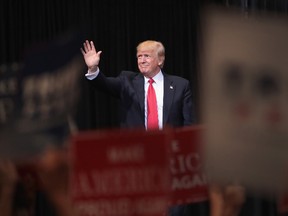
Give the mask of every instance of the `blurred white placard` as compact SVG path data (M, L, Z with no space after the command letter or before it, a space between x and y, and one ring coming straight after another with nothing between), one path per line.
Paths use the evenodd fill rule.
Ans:
M221 183L239 182L251 190L268 193L282 191L288 187L288 77L288 18L261 14L249 14L237 11L209 8L203 14L203 43L201 67L203 75L202 91L203 103L203 120L207 128L205 135L205 162L207 174L211 180Z

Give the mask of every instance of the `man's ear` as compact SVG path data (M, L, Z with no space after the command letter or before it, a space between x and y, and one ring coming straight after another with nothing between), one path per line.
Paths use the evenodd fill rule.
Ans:
M158 65L159 66L163 65L163 60L159 60Z
M159 66L163 66L165 58L166 57L162 56L158 58L158 62L159 60L158 65Z

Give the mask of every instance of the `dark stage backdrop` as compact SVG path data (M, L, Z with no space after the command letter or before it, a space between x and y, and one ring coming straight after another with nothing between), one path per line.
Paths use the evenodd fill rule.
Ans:
M164 69L166 73L182 76L190 80L193 91L193 100L197 106L198 94L197 51L198 17L200 0L170 0L162 1L148 0L144 1L136 0L65 0L34 1L6 0L0 8L0 25L1 29L0 36L0 64L20 63L28 50L37 47L41 43L49 41L68 30L75 30L81 33L84 39L93 40L98 50L102 50L100 68L107 76L117 76L121 70L132 70L137 71L136 58L136 45L143 40L150 39L161 40L166 48L166 59ZM83 72L83 89L76 121L80 130L100 128L118 127L118 117L117 100L99 92L95 92L86 85ZM81 45L79 43L79 53Z
M166 60L164 68L165 73L178 75L190 80L191 84L196 115L199 123L199 83L200 75L198 69L198 50L201 36L199 22L199 11L204 4L213 2L227 7L236 6L246 9L254 9L271 10L281 12L287 12L288 5L287 0L181 0L149 0L143 1L135 0L38 0L5 0L0 2L0 70L7 70L7 66L15 69L15 65L20 65L27 51L36 48L42 43L48 42L69 30L73 30L82 34L83 39L94 40L97 50L102 50L100 68L107 76L117 76L121 70L132 70L137 71L135 46L142 40L153 39L162 41L166 48ZM118 117L117 100L99 92L95 92L87 86L84 77L85 70L83 73L83 87L76 120L79 130L118 127Z
M83 39L94 40L98 50L102 50L100 68L107 76L116 76L122 70L133 70L137 71L135 46L142 40L153 39L162 41L166 48L166 60L164 68L165 73L178 75L187 78L191 83L196 114L199 121L199 83L200 75L198 69L198 50L201 36L199 22L199 12L202 5L212 2L228 7L233 6L241 7L245 10L253 9L269 10L287 13L288 5L288 0L168 0L148 0L144 1L136 0L48 0L5 0L0 3L0 71L18 68L25 56L27 50L35 49L40 44L50 41L69 30L74 30L82 34ZM99 92L95 92L86 85L83 72L83 86L80 103L76 119L79 130L113 127L118 127L117 100Z

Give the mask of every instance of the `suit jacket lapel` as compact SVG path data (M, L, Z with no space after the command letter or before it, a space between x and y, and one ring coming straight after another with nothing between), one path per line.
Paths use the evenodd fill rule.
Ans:
M140 109L143 115L143 121L144 119L144 96L145 98L144 93L145 95L144 90L144 78L143 76L139 74L138 77L137 75L133 81L133 84L139 100Z
M171 81L163 72L164 78L164 93L163 110L163 124L164 126L167 122L171 106L173 101L175 88L177 88L173 85L173 81Z

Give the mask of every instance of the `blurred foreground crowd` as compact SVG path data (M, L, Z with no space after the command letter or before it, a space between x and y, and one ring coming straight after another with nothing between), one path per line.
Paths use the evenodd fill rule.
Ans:
M44 151L42 155L40 155L31 163L27 164L19 163L5 159L0 159L0 204L1 216L36 216L41 215L75 216L79 215L72 203L71 197L69 194L69 155L66 148L49 148ZM238 216L242 206L245 201L245 193L243 187L236 185L231 185L224 187L216 185L210 185L209 192L209 203L210 207L209 212L209 216Z
M1 159L0 164L0 202L1 216L24 216L45 215L49 215L72 216L76 214L71 205L68 193L68 177L69 173L67 155L66 150L52 149L48 149L31 164L18 164L6 159ZM48 205L45 209L46 212L39 213L43 204Z

